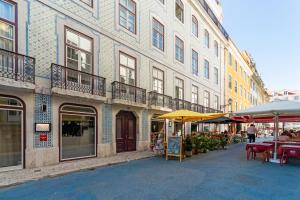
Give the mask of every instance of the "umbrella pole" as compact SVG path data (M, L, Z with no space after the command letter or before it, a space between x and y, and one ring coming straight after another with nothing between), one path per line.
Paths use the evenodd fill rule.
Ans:
M277 142L277 141L279 133L279 126L278 128L279 124L279 118L278 114L276 114L275 119L275 138L274 153L274 160L277 160L277 145L278 147Z

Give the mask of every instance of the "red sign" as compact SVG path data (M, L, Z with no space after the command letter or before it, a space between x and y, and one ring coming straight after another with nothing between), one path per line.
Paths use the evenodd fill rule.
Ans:
M48 139L48 138L47 134L40 134L40 141L47 141Z

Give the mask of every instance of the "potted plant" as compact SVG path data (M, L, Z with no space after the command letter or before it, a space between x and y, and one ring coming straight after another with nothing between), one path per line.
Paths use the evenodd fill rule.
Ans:
M199 142L198 144L198 148L201 153L207 153L208 149L208 137L206 136L199 136L198 138Z
M185 140L185 153L187 157L191 157L192 155L192 141L191 136L188 135Z
M192 139L192 148L193 154L198 154L199 148L199 141L200 143L198 136L193 136Z

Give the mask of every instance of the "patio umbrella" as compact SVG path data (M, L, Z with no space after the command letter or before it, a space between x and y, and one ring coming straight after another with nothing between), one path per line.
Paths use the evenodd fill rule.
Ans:
M261 105L257 106L244 110L233 113L231 114L233 115L232 119L241 119L245 121L246 122L269 122L274 121L275 125L275 139L274 160L278 159L277 158L277 140L279 132L278 129L278 125L280 121L280 120L296 122L294 121L300 121L300 102L288 101L274 101Z
M219 118L212 119L201 121L198 122L200 123L215 124L223 124L236 123L243 122L241 121L234 120L228 117L221 117Z
M160 116L157 118L164 119L178 120L180 121L184 124L186 122L199 121L211 119L218 118L223 116L227 113L203 113L195 112L187 110L178 110L173 112L171 112Z

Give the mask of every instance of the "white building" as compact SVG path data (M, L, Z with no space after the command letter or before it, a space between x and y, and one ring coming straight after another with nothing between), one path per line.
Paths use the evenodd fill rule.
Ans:
M0 0L0 114L0 169L28 168L54 164L68 160L84 158L109 156L126 151L145 150L149 148L152 116L168 111L185 108L201 112L215 112L224 101L224 47L229 37L218 20L223 18L218 4L216 8L220 11L217 17L213 15L207 3L203 0L63 0ZM174 132L174 124L170 123L166 129L169 134ZM190 133L190 125L186 129Z
M294 101L300 101L300 91L296 90L292 90L284 89L285 90L280 90L274 91L272 92L271 101L285 100Z

